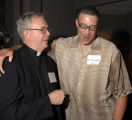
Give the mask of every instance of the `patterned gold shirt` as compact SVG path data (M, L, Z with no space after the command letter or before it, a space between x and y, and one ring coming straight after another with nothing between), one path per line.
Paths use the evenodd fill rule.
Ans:
M100 37L98 37L91 43L85 55L82 51L78 41L78 36L73 36L75 37L64 38L60 38L54 41L52 45L52 49L50 53L49 54L57 63L60 79L62 89L64 89L70 96L70 102L68 107L66 110L66 116L67 120L112 120L112 118L114 110L115 100L121 97L121 96L125 96L132 92L132 90L129 79L127 71L122 57L119 51L114 44Z

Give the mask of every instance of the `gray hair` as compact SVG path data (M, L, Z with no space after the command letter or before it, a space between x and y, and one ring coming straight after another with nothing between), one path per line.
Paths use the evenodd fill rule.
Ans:
M31 21L33 17L40 17L44 18L44 15L42 13L32 12L28 12L23 15L21 16L20 17L17 21L16 23L17 27L17 30L20 37L23 42L24 39L23 32L25 29L29 29L31 25Z

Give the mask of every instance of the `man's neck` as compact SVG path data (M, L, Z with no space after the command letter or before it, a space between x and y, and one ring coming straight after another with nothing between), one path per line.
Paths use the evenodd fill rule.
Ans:
M84 54L87 52L89 45L80 44L82 50Z
M40 53L44 50L42 49L41 49L35 45L30 43L29 41L24 41L24 44L28 46L30 48L34 50L39 53Z

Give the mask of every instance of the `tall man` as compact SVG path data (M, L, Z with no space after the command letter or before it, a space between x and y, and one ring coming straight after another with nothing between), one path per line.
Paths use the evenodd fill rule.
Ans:
M129 79L127 71L122 57L120 52L114 44L96 35L96 32L99 20L100 15L96 8L90 7L81 9L76 20L76 25L78 34L76 36L65 38L60 38L54 41L51 47L52 48L49 54L56 62L58 67L61 85L61 86L70 96L70 102L68 107L66 110L66 116L67 120L112 120L122 120L126 108L127 100L127 95L132 92L132 90ZM2 50L1 54L6 52L3 52L9 50ZM3 60L3 55L1 55L1 60Z
M50 57L46 55L43 51L48 45L48 41L50 33L48 27L48 26L42 14L40 13L31 12L23 15L17 22L17 29L20 36L24 44L22 48L15 52L14 59L12 63L9 63L7 59L5 60L4 64L4 68L6 73L0 78L0 120L61 120L61 118L60 109L58 105L62 104L64 97L64 92L61 90L59 90L59 84L57 70L55 63Z

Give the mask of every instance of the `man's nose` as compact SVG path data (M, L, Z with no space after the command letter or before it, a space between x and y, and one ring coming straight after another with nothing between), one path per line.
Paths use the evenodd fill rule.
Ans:
M47 30L46 33L48 36L50 35L50 31Z
M85 33L88 34L90 33L90 28L86 28L88 29L85 29Z

